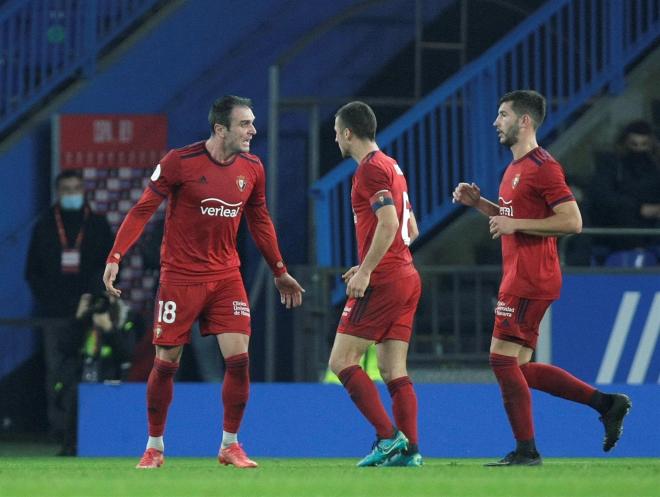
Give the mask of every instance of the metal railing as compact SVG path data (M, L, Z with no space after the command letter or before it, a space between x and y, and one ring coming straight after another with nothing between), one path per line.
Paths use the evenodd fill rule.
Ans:
M409 360L411 367L416 367L462 364L487 361L493 322L493 310L502 269L497 266L422 266L418 268L422 281L422 293L416 316L414 327L415 331L410 345ZM336 279L343 271L337 268L298 266L294 269L296 277L306 289L304 305L294 314L294 381L318 381L326 369L330 350L343 305L334 305L333 290Z
M494 312L501 275L501 266L419 266L418 270L422 278L422 292L414 323L407 364L411 370L455 370L486 366L494 322ZM293 269L297 278L306 289L304 305L294 313L293 333L293 381L320 382L326 371L330 352L345 299L338 305L334 304L333 293L335 281L344 270L337 268L298 266ZM564 274L608 274L625 276L643 274L660 274L660 266L643 268L621 267L564 267ZM544 350L549 346L551 330L547 329L541 339L548 340L543 346L540 341L536 354L549 354L552 349Z
M510 160L510 152L498 144L491 125L495 117L498 98L507 91L520 88L535 88L548 98L547 119L539 131L540 140L558 130L573 114L606 89L615 92L622 91L626 67L660 39L660 0L555 0L548 3L501 41L429 95L379 135L377 141L385 153L394 157L406 173L411 200L422 235L431 230L454 213L459 206L451 203L451 192L458 181L474 181L479 183L486 196L495 195L500 174ZM350 199L351 177L356 165L351 159L343 162L313 185L311 190L315 199L317 264L325 267L353 265L357 259Z
M68 81L81 76L90 77L94 72L97 59L108 46L119 39L126 29L162 0L11 0L4 3L0 16L0 134L4 133L35 105Z

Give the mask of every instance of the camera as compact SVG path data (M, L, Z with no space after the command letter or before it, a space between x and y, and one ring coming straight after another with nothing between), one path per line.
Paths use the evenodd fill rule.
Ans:
M100 295L92 297L94 298L90 307L90 314L98 314L108 312L110 307L110 303L109 299L107 295Z
M111 306L110 301L108 296L103 294L96 294L90 297L88 305L84 309L79 309L77 318L84 321L85 320L91 319L93 315L97 314L101 314L105 313L109 311Z

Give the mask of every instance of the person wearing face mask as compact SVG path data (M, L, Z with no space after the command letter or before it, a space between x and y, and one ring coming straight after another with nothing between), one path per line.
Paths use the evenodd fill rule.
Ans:
M68 170L59 174L55 181L57 200L38 220L32 232L26 263L25 276L35 299L35 312L38 317L58 319L61 324L44 328L42 341L46 376L45 380L48 422L51 436L63 444L61 455L75 455L75 447L71 447L71 435L67 429L69 403L63 401L64 387L58 379L66 369L77 367L78 357L71 357L68 346L76 329L74 323L77 308L82 295L102 291L97 282L105 267L105 255L112 246L113 236L110 226L105 216L94 213L84 199L83 181L78 171Z
M625 126L619 136L615 153L597 155L596 168L589 190L589 212L593 227L660 228L660 149L650 124L643 120L636 120ZM604 255L612 251L639 248L650 248L660 244L657 237L600 237L594 240L594 244L603 247Z

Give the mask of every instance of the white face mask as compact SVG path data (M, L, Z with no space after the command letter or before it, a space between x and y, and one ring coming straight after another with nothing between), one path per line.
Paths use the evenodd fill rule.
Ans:
M60 205L63 210L79 210L82 208L84 201L84 196L81 192L76 194L65 194L60 197Z

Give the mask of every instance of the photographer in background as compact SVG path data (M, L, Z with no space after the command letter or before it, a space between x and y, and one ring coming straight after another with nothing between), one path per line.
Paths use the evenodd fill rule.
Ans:
M45 388L50 435L55 440L63 443L67 433L66 421L69 415L63 408L63 385L57 379L71 364L79 361L79 352L75 352L73 356L67 356L71 342L76 340L74 320L81 296L86 293L94 293L98 287L98 280L105 267L104 255L112 245L113 237L111 229L105 216L94 213L85 201L83 180L78 171L68 170L59 174L55 181L57 197L55 202L39 219L32 232L26 264L25 275L34 297L36 306L35 313L38 317L56 320L59 324L42 328L42 344L46 375Z
M71 456L76 455L77 439L77 387L79 382L121 381L126 379L131 365L131 360L136 341L144 331L144 323L139 314L131 310L127 304L114 297L109 297L104 294L93 294L86 293L81 296L75 316L75 322L67 339L61 342L61 353L64 358L55 378L59 385L58 406L65 415L65 427L61 455Z
M126 303L112 296L103 295L93 296L85 293L81 298L76 316L78 321L78 325L82 328L82 342L80 350L82 357L82 372L80 377L82 382L113 381L123 381L127 379L133 353L138 335L144 333L144 322L140 315L132 311Z

